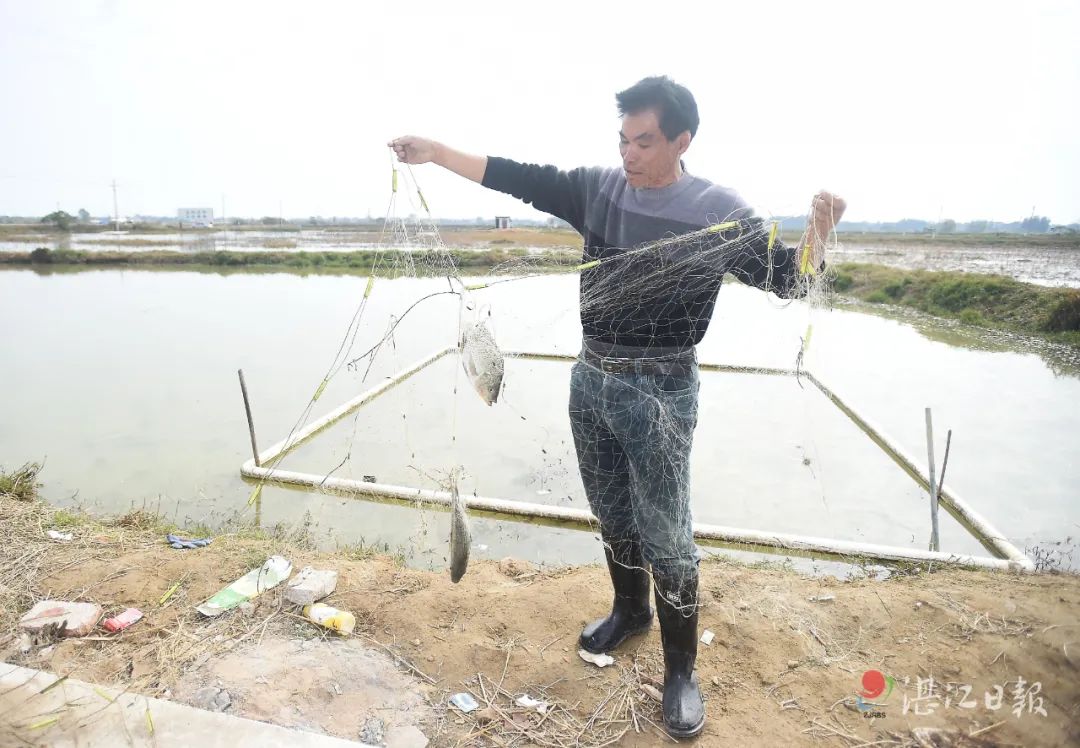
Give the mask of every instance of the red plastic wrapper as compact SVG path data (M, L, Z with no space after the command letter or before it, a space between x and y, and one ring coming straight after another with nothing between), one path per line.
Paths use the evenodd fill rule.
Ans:
M105 629L111 632L117 632L125 629L138 621L143 617L143 613L139 610L134 608L129 608L118 615L107 619L102 624Z

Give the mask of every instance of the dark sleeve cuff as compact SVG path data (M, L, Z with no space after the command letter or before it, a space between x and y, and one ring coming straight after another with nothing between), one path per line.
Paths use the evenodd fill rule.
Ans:
M519 180L522 169L521 165L508 159L496 156L487 156L487 163L483 179L481 183L484 187L507 193L512 193L514 187Z

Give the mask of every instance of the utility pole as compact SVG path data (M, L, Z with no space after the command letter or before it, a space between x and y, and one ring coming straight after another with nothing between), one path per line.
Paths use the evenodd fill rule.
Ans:
M111 185L112 187L114 210L114 231L119 231L118 211L117 190L116 182L114 177Z

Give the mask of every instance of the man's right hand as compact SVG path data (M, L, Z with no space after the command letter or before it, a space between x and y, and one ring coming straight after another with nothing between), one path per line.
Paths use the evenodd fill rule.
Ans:
M400 162L416 165L435 161L439 144L434 141L414 136L409 135L396 138L388 143L388 147L392 148Z
M395 138L387 144L394 152L400 162L414 165L432 162L477 183L483 182L487 164L487 157L463 153L435 141L415 136L408 135Z

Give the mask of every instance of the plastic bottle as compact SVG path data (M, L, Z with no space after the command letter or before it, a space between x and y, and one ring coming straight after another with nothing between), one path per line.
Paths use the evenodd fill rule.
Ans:
M317 624L344 634L351 634L355 626L355 618L353 614L347 611L343 611L321 603L304 606L303 611L305 617Z

